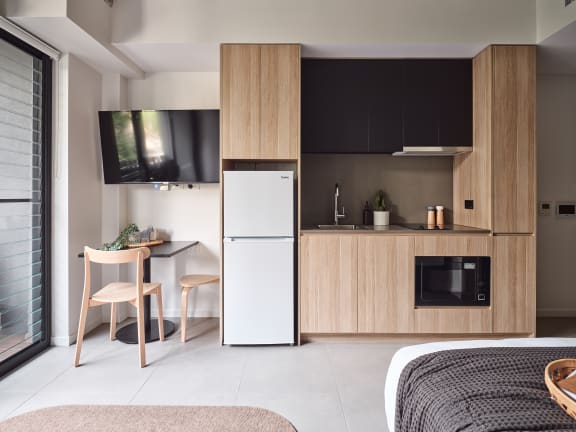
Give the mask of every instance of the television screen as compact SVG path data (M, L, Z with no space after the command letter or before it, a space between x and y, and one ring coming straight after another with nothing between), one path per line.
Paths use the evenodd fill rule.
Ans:
M219 110L159 110L157 111L99 111L99 117L104 178L106 184L163 182L184 183L219 183Z

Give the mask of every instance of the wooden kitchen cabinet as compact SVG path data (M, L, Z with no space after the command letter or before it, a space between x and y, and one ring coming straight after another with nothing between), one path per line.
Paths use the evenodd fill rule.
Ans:
M387 236L366 235L358 237L358 333L412 333L414 329L414 236Z
M473 58L474 84L473 98L474 148L473 153L456 156L454 160L454 223L485 228L501 234L534 233L535 217L535 88L536 75L534 46L490 46ZM473 208L466 208L465 200L473 201Z
M490 236L474 236L470 235L466 236L440 235L438 236L417 236L415 239L415 256L491 256L490 240Z
M475 333L492 333L492 309L488 307L417 307L414 311L414 333L431 333L435 334L446 333L458 334ZM415 256L491 256L491 236L460 236L444 235L442 236L416 236L415 241ZM493 305L495 301L492 297L491 304Z
M536 70L535 61L536 51L534 46L494 46L493 51L493 94L492 117L493 187L493 232L498 233L530 233L534 232L535 206L535 104Z
M534 237L529 235L493 236L492 281L493 326L495 333L520 333L533 334L535 330L535 319L536 315L535 300L536 296L535 241Z
M339 235L309 234L301 237L300 252L300 329L302 333L356 333L358 329L357 322L358 315L357 264L357 235Z
M268 45L248 44L223 44L221 49L221 147L223 159L267 160L271 159L296 160L299 155L300 129L300 46L293 44L272 44Z

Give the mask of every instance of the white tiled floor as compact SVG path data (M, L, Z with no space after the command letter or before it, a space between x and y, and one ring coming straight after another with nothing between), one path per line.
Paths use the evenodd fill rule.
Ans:
M148 367L138 368L137 346L108 341L108 326L104 325L86 336L82 356L82 366L76 369L72 366L75 347L52 348L0 381L0 419L46 406L68 404L248 405L268 408L288 418L300 432L337 431L386 432L383 389L388 365L393 354L405 344L389 342L309 343L299 347L221 347L218 342L218 321L214 319L191 320L188 343L180 344L178 332L164 342L149 343L146 348ZM576 319L540 319L538 323L538 336L576 336Z
M191 321L188 342L181 345L178 332L164 342L149 343L146 348L148 366L143 369L138 368L137 346L107 340L107 325L86 336L82 356L82 367L73 368L74 347L53 348L0 381L0 419L42 407L65 404L159 404L182 405L245 405L265 407L285 416L302 432L329 431L386 431L383 392L386 372L391 357L402 344L381 342L377 343L309 343L299 347L221 347L218 342L218 321L214 319L199 319Z

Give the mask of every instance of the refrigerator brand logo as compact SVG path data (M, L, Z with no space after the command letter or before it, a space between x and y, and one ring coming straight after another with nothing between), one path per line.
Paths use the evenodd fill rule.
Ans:
M289 179L289 176L281 176L281 179Z

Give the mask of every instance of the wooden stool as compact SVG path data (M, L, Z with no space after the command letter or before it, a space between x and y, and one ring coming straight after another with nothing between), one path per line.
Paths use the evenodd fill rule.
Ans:
M190 289L199 286L207 284L215 283L219 281L219 276L213 275L193 274L195 275L185 275L180 278L180 284L182 289L181 306L181 343L186 341L187 306L188 302L188 294Z

